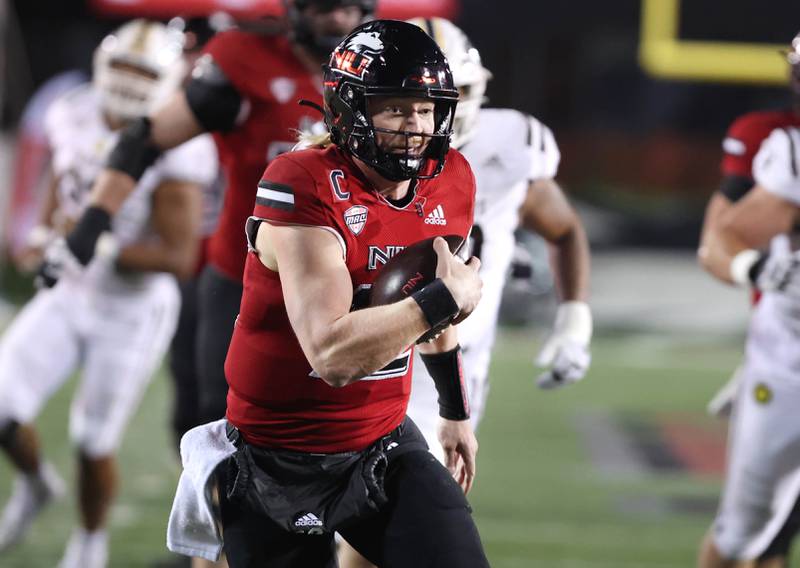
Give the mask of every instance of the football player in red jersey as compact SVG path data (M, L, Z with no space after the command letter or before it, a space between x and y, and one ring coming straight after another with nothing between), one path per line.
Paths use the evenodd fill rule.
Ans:
M332 142L326 146L284 154L271 163L259 184L255 210L246 227L250 246L244 273L244 294L226 364L228 384L227 438L238 448L219 474L224 549L230 566L335 566L332 532L336 531L377 566L488 566L465 496L474 478L477 443L471 429L455 328L450 323L471 313L480 298L479 261L465 263L451 254L442 238L433 242L438 258L437 279L404 300L388 305L351 310L355 291L368 288L391 255L422 239L453 234L466 238L473 218L475 182L466 160L449 146L457 94L447 62L435 42L416 25L381 19L356 28L334 51L324 77L325 118ZM421 348L440 396L441 438L452 474L429 453L421 433L405 415L410 390L413 344L432 331L441 333ZM198 510L180 489L197 477L188 466L184 471L169 524L173 527L186 526L185 513ZM189 441L204 431L219 432L220 421L190 431L184 439L185 464L207 452ZM195 532L170 537L172 549L198 549ZM443 224L424 223L432 210L441 211ZM202 477L194 488L207 486Z
M241 229L255 202L255 188L267 163L294 145L294 131L319 121L316 109L296 104L299 99L321 101L321 66L338 40L374 13L375 0L286 0L289 34L279 35L233 29L218 34L205 46L205 53L197 62L188 85L148 118L138 121L125 131L94 188L91 205L67 240L69 253L86 265L93 255L98 236L104 231L144 170L162 152L204 132L213 132L227 185L224 201L217 228L209 243L206 267L200 277L197 354L199 417L203 422L224 416L226 391L224 362L242 295L242 275L246 253ZM53 265L44 264L41 270L54 276Z

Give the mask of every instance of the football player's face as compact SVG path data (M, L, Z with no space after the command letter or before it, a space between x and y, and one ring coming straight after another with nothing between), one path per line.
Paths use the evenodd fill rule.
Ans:
M381 132L376 132L376 142L384 151L400 154L408 152L414 155L421 155L430 140L430 136L405 136L403 132L417 133L430 135L434 132L435 122L435 104L431 100L420 98L394 97L377 97L369 101L369 110L373 124L377 128L400 132L396 134Z
M362 22L363 16L360 6L339 6L332 9L325 9L319 6L312 5L305 9L304 14L313 34L317 37L334 36L339 36L344 37L354 28Z

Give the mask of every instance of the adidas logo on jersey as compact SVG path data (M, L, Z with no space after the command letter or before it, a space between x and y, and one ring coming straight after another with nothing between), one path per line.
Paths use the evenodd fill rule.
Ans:
M443 226L447 224L444 214L443 206L439 205L426 217L424 224L435 225L439 225Z
M322 521L318 517L312 513L307 513L295 520L294 525L296 527L322 527L323 525Z

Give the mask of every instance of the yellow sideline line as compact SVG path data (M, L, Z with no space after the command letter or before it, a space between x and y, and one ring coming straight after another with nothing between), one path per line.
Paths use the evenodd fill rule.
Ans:
M769 85L785 85L787 81L787 65L780 52L788 45L734 42L684 41L679 39L678 31L681 0L642 0L639 54L639 62L646 72L659 78L700 81L749 83Z

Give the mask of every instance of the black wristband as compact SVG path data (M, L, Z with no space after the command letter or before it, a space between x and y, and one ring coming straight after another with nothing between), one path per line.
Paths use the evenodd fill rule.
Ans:
M430 354L421 354L421 358L433 380L438 394L439 414L442 418L450 420L467 420L470 415L469 403L463 377L461 361L461 348L458 346L449 352Z
M752 265L748 271L748 278L753 285L756 285L757 280L763 269L770 254L761 252L757 261Z
M736 203L748 193L752 189L755 184L754 180L748 176L730 175L726 175L723 179L720 187L718 191L732 203Z
M150 140L151 125L150 120L144 116L130 123L122 132L107 161L107 167L126 174L138 181L144 173L155 161L160 156L161 150Z
M97 206L89 206L85 211L74 228L65 239L69 249L76 258L81 264L86 265L90 262L94 254L95 247L99 236L104 232L111 231L111 215L104 209Z
M458 314L460 310L452 295L447 287L442 280L437 278L432 282L411 295L411 296L418 304L430 328L436 328L450 323Z

